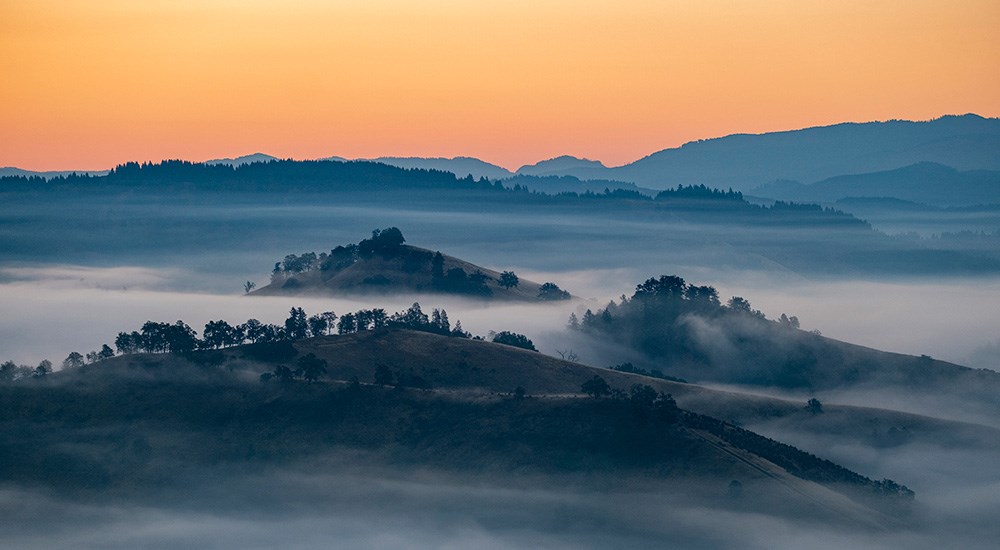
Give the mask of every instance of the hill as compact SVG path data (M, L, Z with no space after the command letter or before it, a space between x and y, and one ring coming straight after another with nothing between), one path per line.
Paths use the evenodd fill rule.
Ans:
M213 165L223 165L237 167L253 163L265 163L278 160L280 160L276 157L259 152L234 158L222 158L205 161L204 164L212 166Z
M516 175L523 176L538 176L561 175L571 172L580 170L587 171L593 171L605 169L604 164L599 161L574 157L573 156L563 155L563 156L541 161L537 163L520 167L516 172Z
M807 185L790 182L771 183L754 189L752 194L777 199L804 202L832 203L848 198L890 198L942 207L1000 203L1000 171L981 170L961 171L936 163L924 162L893 170L862 174L838 176Z
M14 167L2 167L0 170L0 178L9 177L17 177L30 178L37 177L47 179L70 176L71 175L104 176L109 172L108 170L96 171L75 170L65 171L39 171L27 170Z
M693 285L676 276L663 276L640 283L632 295L596 311L587 310L581 319L572 316L569 324L579 332L581 345L604 346L617 350L624 346L644 356L648 362L670 375L696 381L818 391L868 388L901 393L926 404L937 402L941 396L961 397L961 408L966 412L993 418L1000 410L995 398L1000 391L1000 373L984 369L973 369L923 356L918 357L881 351L824 337L818 333L800 330L797 318L782 314L778 320L768 320L744 298L735 296L723 305L714 287Z
M332 336L178 354L135 354L106 359L92 365L0 386L5 405L0 440L3 481L77 491L132 495L170 484L173 475L210 465L231 468L261 467L303 462L322 468L320 457L334 453L397 469L419 467L489 476L563 475L592 486L677 483L693 496L723 498L735 482L770 514L808 510L809 515L858 526L886 528L897 524L874 509L891 512L913 494L889 480L877 482L825 460L703 414L677 408L671 397L657 393L655 380L583 366L500 344L403 330L379 329L346 336ZM314 383L272 377L264 383L261 374L278 373L282 365L305 367L323 364L327 374ZM608 397L585 397L580 385L601 375L618 392ZM509 386L520 380L524 392Z
M412 169L435 170L453 173L460 178L470 176L476 179L485 178L492 180L498 180L512 177L512 173L504 168L472 157L436 158L408 157L379 157L372 159L359 159L388 165L406 169Z
M855 174L890 170L922 162L940 163L961 170L1000 170L1000 120L968 114L960 116L945 116L934 120L919 122L896 120L881 122L851 123L759 134L739 134L690 142L677 148L665 149L626 165L614 168L574 165L547 173L551 175L570 175L583 179L606 179L632 182L642 186L659 189L682 185L704 185L747 191L757 186L777 180L791 180L809 183L845 174Z
M335 247L330 253L290 255L275 265L270 284L250 293L254 295L344 294L397 293L405 292L454 294L481 299L527 301L534 302L570 299L570 294L551 282L541 284L520 278L512 271L500 273L438 252L403 244L405 239L397 227L373 231L372 239L365 239L356 244Z
M657 258L686 257L685 262L720 268L752 268L810 274L893 275L988 274L1000 272L1000 250L990 242L891 238L858 218L829 208L781 202L767 205L750 204L739 192L721 191L703 186L677 187L650 197L635 189L550 195L433 170L404 169L373 162L301 161L282 160L230 166L169 161L157 164L125 163L102 177L0 178L0 214L20 221L7 227L5 258L22 262L104 262L112 249L130 256L153 257L161 267L190 261L193 252L215 255L220 248L242 253L242 264L214 262L214 266L233 266L232 277L243 279L263 262L307 240L314 250L323 243L310 240L333 229L346 238L351 227L367 227L370 216L397 219L437 212L424 227L434 232L429 238L457 247L467 246L459 256L469 257L470 250L495 250L498 263L521 265L533 257L514 242L532 242L534 267L542 272L594 267L594 254L580 252L602 250L601 266L645 264ZM468 236L468 221L472 215L483 230ZM109 223L92 224L95 214Z

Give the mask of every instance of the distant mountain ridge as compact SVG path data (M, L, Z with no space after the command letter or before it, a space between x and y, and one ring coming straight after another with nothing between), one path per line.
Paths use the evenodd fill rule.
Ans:
M381 163L401 168L439 170L453 173L460 177L487 178L494 181L515 176L571 176L581 180L599 180L625 182L656 190L685 185L701 185L745 191L780 180L812 183L838 176L888 171L923 162L940 164L962 171L983 170L1000 171L1000 118L987 118L974 114L944 116L928 121L893 120L878 122L853 122L758 134L737 134L688 142L679 147L664 149L622 166L608 167L599 161L565 155L523 166L515 172L473 157L435 158L411 157L384 157L354 160ZM239 157L208 160L204 164L238 166L251 163L279 160L262 152ZM74 171L34 172L13 168L0 168L0 177L14 175L52 177ZM349 161L344 157L332 156L316 160ZM108 171L93 172L75 171L79 173L103 174Z
M205 161L204 164L209 165L225 165L234 166L234 167L257 162L268 162L276 160L280 160L276 157L259 152L234 158L222 158Z
M14 167L2 167L0 170L0 178L5 177L41 177L47 179L69 176L74 174L81 175L102 176L108 174L109 170L90 171L80 170L56 171L35 171L22 169Z
M835 176L806 186L798 182L784 181L775 182L758 187L751 192L756 196L790 201L831 203L850 198L894 198L899 200L936 206L963 206L1000 203L1000 171L988 170L960 171L945 165L929 162L922 162L892 170L852 175Z
M502 167L471 157L437 158L409 157L379 157L371 159L356 159L380 163L407 169L421 169L438 170L453 173L460 178L471 176L475 179L484 178L495 180L510 178L514 174Z
M560 175L571 175L566 172L582 170L587 171L598 171L606 168L604 164L599 161L575 157L567 155L551 158L553 159L544 160L534 164L520 167L516 172L517 175L537 176Z

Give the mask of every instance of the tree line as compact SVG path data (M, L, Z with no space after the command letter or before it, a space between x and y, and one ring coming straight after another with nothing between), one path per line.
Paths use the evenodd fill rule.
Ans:
M99 362L116 356L140 353L166 353L185 354L202 350L215 350L250 344L291 342L307 338L337 334L344 335L382 329L407 329L451 337L483 340L482 336L475 336L464 330L460 320L452 324L445 308L433 308L429 314L424 312L419 303L415 302L405 310L390 314L383 308L361 309L338 316L333 310L309 316L302 307L291 307L288 316L282 324L265 323L253 318L239 324L232 324L224 320L210 320L205 324L200 337L194 329L183 321L167 322L146 321L138 330L119 332L114 341L114 348L104 343L100 349L83 354L72 351L62 363L62 369L72 369ZM19 365L10 360L0 364L0 382L10 382L30 378L41 378L54 371L52 361L44 360L35 367ZM491 341L537 351L530 339L523 335L508 331L490 334ZM300 365L298 370L273 374L275 378L281 380L304 376L307 381L319 370L308 365Z

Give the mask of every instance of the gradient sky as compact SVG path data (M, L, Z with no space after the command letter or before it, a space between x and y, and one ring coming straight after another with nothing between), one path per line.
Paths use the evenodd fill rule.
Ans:
M511 168L564 153L620 164L686 141L738 132L762 132L853 120L924 119L969 112L1000 116L1000 3L996 0L851 0L804 2L800 0L597 1L317 0L0 0L0 165L36 169L102 169L128 160L205 159L261 151L283 157L362 156L475 156Z

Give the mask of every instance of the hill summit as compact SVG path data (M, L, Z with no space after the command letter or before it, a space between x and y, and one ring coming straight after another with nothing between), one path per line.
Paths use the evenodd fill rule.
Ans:
M497 272L442 253L404 244L406 239L397 227L373 230L371 238L352 244L338 246L327 253L308 252L300 255L291 254L275 264L269 284L251 293L255 295L352 294L415 292L452 294L484 299L527 301L557 301L571 298L570 294L552 282L538 283L518 277L513 271Z

